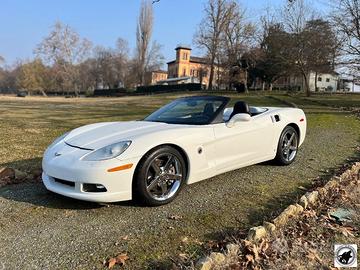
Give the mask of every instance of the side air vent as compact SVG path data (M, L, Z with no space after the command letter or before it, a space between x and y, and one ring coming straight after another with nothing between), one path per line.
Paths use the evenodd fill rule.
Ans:
M273 123L280 122L280 116L278 115L272 115L271 118Z

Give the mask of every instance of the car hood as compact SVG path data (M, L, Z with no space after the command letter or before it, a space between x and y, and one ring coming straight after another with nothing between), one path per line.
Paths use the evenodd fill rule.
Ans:
M140 135L147 134L164 129L168 129L171 125L163 123L142 121L131 121L127 122L116 122L100 123L84 126L76 129L70 132L64 139L67 144L73 146L86 149L97 149L118 142L127 140L131 140L135 137Z

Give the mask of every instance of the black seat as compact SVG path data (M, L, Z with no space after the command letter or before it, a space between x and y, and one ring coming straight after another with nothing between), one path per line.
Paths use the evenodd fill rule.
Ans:
M207 103L204 108L203 114L208 117L212 117L213 116L215 111L213 103Z
M250 109L247 103L242 101L239 101L235 103L233 111L230 116L229 119L230 120L235 114L244 113L249 114L251 117Z

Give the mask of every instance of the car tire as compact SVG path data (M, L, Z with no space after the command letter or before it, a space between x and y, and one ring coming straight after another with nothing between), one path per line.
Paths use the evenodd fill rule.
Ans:
M178 150L169 146L160 146L147 153L140 161L135 171L133 185L133 195L136 200L142 204L149 206L158 206L166 204L174 200L177 196L185 183L187 171L184 159Z
M294 162L295 159L298 151L299 137L298 132L291 126L286 126L282 132L280 136L277 148L277 153L275 159L274 159L277 164L285 166L285 165L289 165Z

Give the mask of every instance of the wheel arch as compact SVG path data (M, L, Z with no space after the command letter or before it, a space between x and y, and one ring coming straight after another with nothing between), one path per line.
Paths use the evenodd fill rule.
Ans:
M158 148L165 147L163 146L168 146L173 148L177 150L180 153L184 160L186 168L186 176L185 183L189 182L188 181L189 176L190 172L190 163L189 158L185 150L181 147L175 144L169 143L165 143L153 147L149 150L142 156L140 160L137 164L133 175L132 184L132 192L134 192L134 185L135 181L134 180L137 174L137 172L143 161L146 155Z
M291 123L289 124L284 128L286 128L288 126L293 127L295 130L297 132L299 141L300 141L301 135L300 127L296 124L295 123Z

